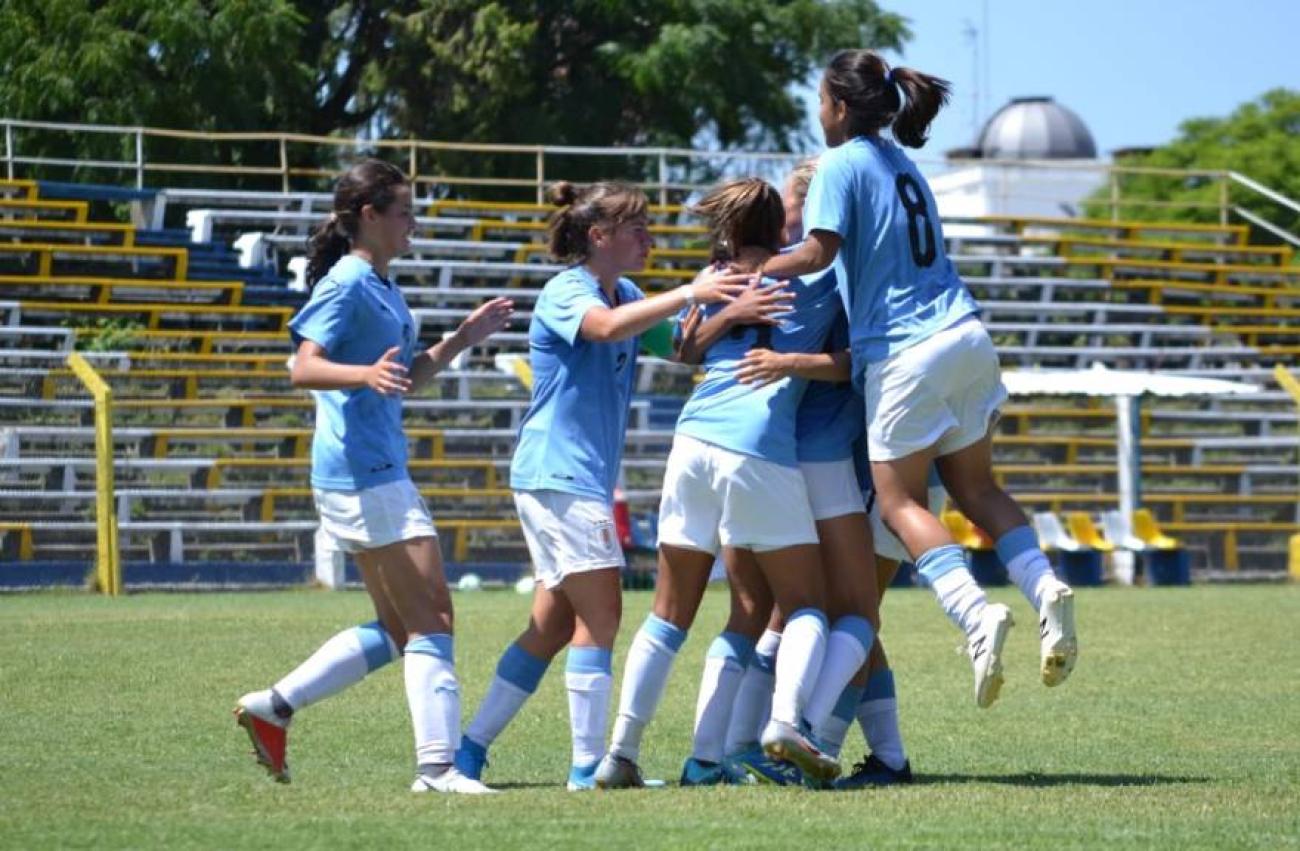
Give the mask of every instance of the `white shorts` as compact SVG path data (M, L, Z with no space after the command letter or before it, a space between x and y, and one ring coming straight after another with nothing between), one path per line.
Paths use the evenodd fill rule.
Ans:
M874 550L879 557L892 560L900 563L913 561L904 546L883 522L878 502L874 493L869 491L866 496L869 507L869 513L873 536ZM943 484L933 484L928 489L928 505L930 512L937 517L944 509L948 496Z
M425 502L411 480L407 478L360 490L330 490L313 488L313 497L320 519L321 528L336 541L340 550L351 553L382 547L394 543L422 537L435 537L437 532Z
M658 529L659 543L694 549L716 555L722 546L752 549L760 552L819 542L803 476L797 467L788 467L732 451L678 433L674 440L665 471Z
M514 500L537 580L548 590L558 587L567 576L592 570L623 567L625 562L622 548L619 542L611 506L603 501L554 490L525 491L514 491Z
M813 515L816 521L858 513L866 513L866 507L862 491L852 457L836 461L822 462L800 462L800 470L804 478Z
M971 446L986 435L1008 393L1002 383L997 355L988 333L980 321L972 316L885 360L867 365L865 380L866 416L869 456L876 462L902 458L933 446L941 457Z

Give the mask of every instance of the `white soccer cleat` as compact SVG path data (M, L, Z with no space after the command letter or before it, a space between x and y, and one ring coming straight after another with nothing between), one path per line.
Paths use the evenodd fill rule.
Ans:
M1009 630L1014 623L1010 609L1002 604L989 604L985 608L976 631L968 643L967 650L973 668L976 704L981 708L988 708L997 700L1003 683L1002 652Z
M418 774L411 788L412 792L422 793L427 792L435 792L451 794L481 795L499 793L479 781L466 776L454 768L450 768L436 776L430 776L422 773Z
M1075 627L1073 591L1063 583L1044 593L1039 614L1041 673L1042 682L1049 687L1057 686L1067 679L1075 666L1078 650Z
M796 766L805 778L828 783L836 779L841 774L841 768L837 760L824 753L811 740L792 725L772 718L764 730L761 739L762 750L770 759L786 761Z

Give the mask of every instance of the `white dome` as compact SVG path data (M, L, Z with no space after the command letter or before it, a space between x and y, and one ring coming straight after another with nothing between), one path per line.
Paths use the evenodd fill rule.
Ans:
M1090 131L1077 114L1048 97L1023 97L1014 99L991 117L979 135L975 147L984 159L1096 159L1096 146Z

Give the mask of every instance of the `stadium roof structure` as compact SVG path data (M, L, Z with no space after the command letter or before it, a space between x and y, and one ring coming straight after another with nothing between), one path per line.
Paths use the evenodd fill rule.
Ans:
M1100 363L1095 363L1091 368L1082 370L1010 370L1003 373L1004 384L1012 395L1078 395L1115 397L1162 396L1171 397L1224 395L1258 393L1262 390L1259 385L1241 382L1168 374L1146 371L1111 369Z
M1004 370L1002 377L1009 394L1025 396L1048 395L1077 395L1114 398L1117 416L1117 473L1120 511L1125 518L1131 518L1135 509L1141 505L1140 403L1143 396L1169 396L1174 397L1236 395L1258 393L1262 387L1250 383L1132 370L1116 370L1095 362L1091 368L1082 370Z

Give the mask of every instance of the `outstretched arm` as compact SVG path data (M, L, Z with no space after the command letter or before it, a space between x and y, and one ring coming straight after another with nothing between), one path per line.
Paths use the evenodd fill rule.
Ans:
M452 334L427 349L414 358L410 372L412 388L418 390L429 382L436 374L444 369L461 352L481 342L491 335L507 327L513 315L513 302L505 298L495 298L482 304L469 314Z

